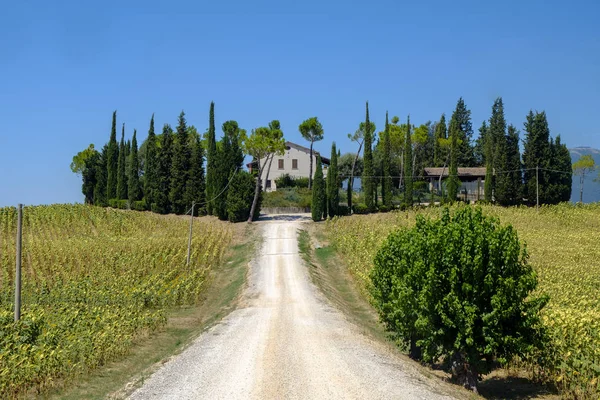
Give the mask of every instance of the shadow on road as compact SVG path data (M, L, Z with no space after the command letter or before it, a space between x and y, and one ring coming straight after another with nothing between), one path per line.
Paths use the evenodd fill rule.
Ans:
M306 222L310 221L310 214L264 214L259 217L258 222L267 221L271 221L292 222Z
M478 387L480 395L486 399L492 400L501 399L517 400L534 399L538 398L545 399L550 399L559 398L557 394L549 388L525 378L517 377L500 377L496 376L485 380L479 383Z

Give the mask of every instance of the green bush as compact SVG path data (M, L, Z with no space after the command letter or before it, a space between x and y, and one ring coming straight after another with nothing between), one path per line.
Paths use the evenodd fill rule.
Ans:
M338 215L341 216L346 216L350 214L349 211L349 209L347 205L340 205L342 204L338 205Z
M356 214L368 214L369 212L369 210L365 203L359 203L357 204L353 204L352 209L353 207L353 213Z
M231 180L226 199L226 205L227 219L231 222L240 222L247 221L250 213L255 192L256 180L253 175L245 171L241 171L234 175L234 176ZM258 219L261 205L262 193L261 193L254 215L253 220Z
M456 382L475 391L477 379L492 370L495 365L505 363L513 357L530 355L543 346L545 336L538 313L548 300L546 296L535 297L530 295L537 286L536 274L527 263L527 254L512 226L500 226L498 219L483 216L481 209L474 210L465 206L452 215L446 207L440 220L428 220L418 214L415 228L398 230L389 236L376 255L371 276L373 298L383 322L399 341L410 348L411 356L433 363L442 360Z
M109 207L114 208L120 209L124 209L124 210L129 208L128 205L128 200L111 199L108 201Z
M297 207L306 208L311 206L312 198L312 191L306 188L290 188L284 189L264 193L263 207Z
M391 210L391 207L388 207L384 205L380 205L378 208L378 211L383 213L387 212Z
M146 211L147 209L147 205L145 200L140 200L142 201L136 201L132 202L131 208L134 210L139 211Z
M277 190L287 188L308 188L308 178L302 177L293 177L288 174L284 174L275 179L275 183Z

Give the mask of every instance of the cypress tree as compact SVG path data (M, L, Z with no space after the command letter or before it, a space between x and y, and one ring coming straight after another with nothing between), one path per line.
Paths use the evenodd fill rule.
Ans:
M493 144L491 139L486 131L484 138L485 155L486 165L486 172L484 184L484 198L486 202L491 203L493 199Z
M385 207L390 208L392 205L392 189L391 166L391 142L389 128L388 113L386 110L386 119L383 140L382 172L382 202Z
M169 194L171 179L171 171L173 147L173 131L169 124L164 124L161 140L161 146L158 158L157 179L158 184L155 199L156 206L153 211L163 214L168 214L171 210L171 205L169 199Z
M217 151L215 133L214 110L214 102L211 102L209 116L209 125L207 141L207 157L206 180L206 196L208 204L207 205L207 211L209 215L214 215L215 213L214 201L216 181L217 157Z
M441 167L445 166L448 161L447 158L448 153L447 149L443 148L441 144L442 140L447 139L447 128L446 123L445 114L442 114L439 122L436 124L434 138L435 136L434 147L434 163L435 167Z
M122 129L122 135L119 147L118 163L117 178L117 199L122 200L127 200L127 186L126 163L126 147L124 139L124 123Z
M313 183L312 192L312 200L311 209L312 217L313 221L317 222L321 220L323 216L325 211L323 206L326 200L325 191L325 183L323 175L321 159L320 155L317 154L317 162L315 174Z
M203 162L204 151L199 137L195 135L190 166L190 170L186 187L185 203L188 204L196 203L197 205L194 210L195 215L204 215L206 209L205 198L205 182Z
M450 123L449 135L451 140L450 157L449 176L447 186L448 200L452 202L456 200L459 188L458 173L458 162L460 150L458 142L460 133L460 129L457 120L453 117Z
M156 193L158 189L158 171L159 163L158 156L157 141L154 129L154 115L153 113L150 123L146 145L146 155L144 169L144 196L146 203L146 207L151 210L156 200Z
M504 166L505 170L511 172L506 172L505 189L505 205L516 205L520 204L522 197L522 182L521 159L519 147L519 132L513 125L509 125L505 142L506 148L506 162Z
M456 121L457 127L457 160L457 164L463 167L470 167L475 166L475 161L474 150L471 144L473 133L471 118L471 111L467 109L464 101L462 97L458 100L457 105L452 117Z
M173 212L177 214L184 214L191 205L185 203L184 199L186 191L186 184L188 180L190 166L191 152L189 145L189 140L187 130L187 124L185 118L185 113L182 111L179 116L173 146L173 153L171 167L171 176L169 198Z
M118 161L119 151L116 136L116 111L113 112L110 140L108 144L106 164L107 166L107 192L106 196L107 200L117 198L117 179Z
M536 167L539 167L539 198L540 204L549 204L548 191L550 182L548 171L550 156L550 135L546 116L544 112L539 113L530 111L526 119L524 126L526 134L525 136L523 157L524 175L524 195L527 199L528 203L532 205L536 205Z
M554 204L570 201L572 186L572 162L569 150L566 145L561 143L560 135L558 135L555 141L551 141L551 159L550 163L552 171L549 172L550 180L549 199L549 203Z
M129 157L130 159L129 166L128 189L128 198L130 202L139 201L142 195L141 190L139 178L139 161L138 157L137 134L135 128L134 130L133 137L131 143L131 149Z
M405 183L404 202L406 206L412 207L413 203L413 161L412 150L411 131L410 116L408 116L407 121L407 126L405 143L404 160L404 175Z
M502 205L506 205L509 197L508 192L508 175L506 175L508 158L507 159L506 132L506 123L504 115L503 102L500 96L494 102L492 109L489 128L487 132L488 138L491 141L493 150L491 164L494 176L492 182L492 190L494 201Z
M476 144L474 149L475 159L475 164L478 165L483 166L487 165L486 158L486 146L485 142L488 129L485 119L479 129L479 135L476 141Z
M104 207L107 206L107 175L108 145L105 144L100 155L97 160L96 173L96 184L94 190L94 203L95 205Z
M373 133L370 128L371 125L369 117L369 113L368 102L366 104L366 113L364 137L364 155L363 160L364 168L363 166L362 184L364 192L366 208L371 212L374 211L374 206L373 199L374 201L373 179L374 171L372 149L372 135Z
M95 150L89 156L85 161L83 170L81 171L82 177L82 192L84 195L84 204L94 204L94 193L97 181L97 170L98 162L100 157L100 153ZM94 145L91 145L92 150Z
M225 189L236 170L241 169L243 162L243 155L240 143L240 129L236 121L227 121L221 126L224 134L217 149L217 157L214 192L216 196ZM222 195L217 197L214 202L215 213L220 220L228 220L227 205L227 196L224 192ZM279 129L279 121L272 121L270 124L270 129Z
M328 201L328 209L329 217L333 218L334 216L338 215L339 197L338 172L338 160L337 158L338 156L335 142L332 143L331 158L331 164L328 171L327 180L327 189L328 193L327 197Z

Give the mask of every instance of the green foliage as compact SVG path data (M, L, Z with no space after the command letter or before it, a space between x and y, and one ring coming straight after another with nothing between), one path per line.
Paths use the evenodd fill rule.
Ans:
M288 174L284 174L279 177L275 179L275 183L277 190L288 188L308 188L308 181L309 181L307 177L293 177Z
M536 167L539 167L538 175L539 183L539 200L540 204L552 204L548 191L550 184L550 173L545 169L552 169L550 142L550 133L545 112L537 113L530 111L525 122L525 136L523 157L524 177L524 194L529 204L535 205L537 193L536 182Z
M252 205L256 183L256 178L251 174L245 171L238 171L232 178L227 192L226 203L227 219L231 222L240 222L247 221L249 217ZM257 219L260 212L260 197L259 202L255 210L255 214L253 220Z
M506 123L504 115L503 102L500 96L495 101L492 107L492 114L490 120L490 125L488 131L488 140L491 142L493 149L491 164L492 171L496 171L492 181L492 188L494 200L502 205L506 204L508 195L507 190L507 185L508 175L503 172L506 171L507 157Z
M458 176L458 162L460 149L458 143L458 138L460 134L457 121L453 118L450 123L450 137L451 141L449 175L447 182L447 186L448 200L451 202L455 201L457 197L460 184Z
M125 210L128 209L128 200L124 199L109 199L108 204L108 206L113 208Z
M103 149L98 158L96 166L96 175L95 173L96 183L94 189L94 204L98 206L107 206L107 173L108 151L108 145L104 145Z
M435 128L434 161L435 167L442 167L447 164L448 160L448 149L444 148L441 144L441 140L447 140L447 130L446 123L445 114L442 114L439 122L436 124Z
M142 196L142 190L140 185L139 172L139 161L138 156L137 133L134 128L133 139L132 137L129 167L128 188L128 199L132 202L137 202Z
M275 191L267 192L263 194L263 198L262 207L295 207L304 208L311 207L312 201L312 190L305 187L293 187L278 189Z
M196 203L197 205L194 209L195 215L204 215L206 212L206 197L205 181L203 163L203 156L204 150L200 139L197 135L194 139L194 144L192 150L192 155L190 163L190 169L186 186L186 191L184 199L184 204L189 204Z
M310 155L309 178L309 188L313 187L312 186L313 172L313 145L315 141L319 141L323 139L324 132L322 126L317 117L311 117L304 121L299 125L299 131L304 139L310 142L310 150L309 157Z
M323 175L321 159L320 155L317 155L317 163L314 180L314 184L312 188L312 196L311 209L312 217L313 221L317 222L321 220L326 211L324 206L326 201L325 184L324 176Z
M363 160L364 166L361 183L365 197L365 203L370 211L374 210L374 195L375 191L374 178L374 171L372 147L374 130L372 131L367 128L371 126L369 115L368 101L366 104L366 114L364 126L365 126L364 133L364 155Z
M185 214L192 204L185 204L186 185L188 181L192 151L189 144L187 124L184 111L181 112L178 118L178 123L173 143L172 158L170 174L169 201L171 205L171 211L177 214Z
M549 301L545 296L538 297L531 295L538 284L536 274L527 262L527 252L521 244L515 231L511 226L501 226L497 219L483 216L482 210L463 206L452 215L445 208L440 219L431 221L418 214L416 226L410 229L401 229L391 234L377 253L371 273L372 294L383 322L399 341L411 346L414 355L420 353L424 361L435 362L442 358L458 383L472 389L476 388L477 377L494 369L497 362L504 364L514 356L527 356L542 346L543 331L538 311Z
M132 210L139 211L145 211L149 208L148 207L145 200L139 200L141 201L136 201L130 202L130 206Z
M456 130L458 134L458 148L457 161L459 166L464 167L471 167L475 166L475 157L473 148L471 144L473 133L471 118L471 111L466 106L462 97L458 100L456 108L452 116L451 121L454 120L456 125Z
M154 129L154 115L153 113L150 123L147 140L146 141L146 147L144 171L144 197L149 210L155 202L159 185L158 177L159 165L159 158L157 145L157 141Z
M163 127L163 131L161 141L161 147L158 155L157 178L157 190L154 195L154 201L152 204L152 211L164 214L171 212L171 205L169 199L169 193L171 185L171 171L173 147L173 131L169 124L165 124Z
M214 102L211 102L209 116L209 127L207 135L207 156L206 179L206 189L207 209L208 215L214 215L214 199L218 193L216 191L217 182L216 184L217 176L217 152L215 132L214 109Z
M488 130L487 122L484 120L479 130L479 135L476 141L474 148L475 165L480 166L487 165L486 146L486 137Z
M385 128L383 138L383 150L382 161L383 165L382 182L382 202L385 207L390 207L392 203L392 189L391 166L391 147L389 127L388 117L388 113L386 111L386 117Z
M241 169L244 158L240 144L240 140L241 131L236 121L227 121L223 124L222 129L224 134L217 149L217 157L215 179L215 196L223 191L236 170ZM214 205L215 213L221 221L229 219L226 203L228 197L224 194L214 199Z
M557 135L556 140L552 141L550 146L551 152L551 159L552 171L549 171L550 183L548 191L549 199L552 204L557 204L561 202L566 202L570 201L572 188L572 177L573 173L571 155L566 145L562 143L560 135Z
M107 167L107 188L106 199L117 198L117 176L118 164L119 150L116 138L116 111L113 112L112 121L111 132L107 150L107 157L106 161Z
M407 127L405 143L404 172L404 204L407 206L413 206L413 156L412 152L411 131L410 116L408 116L407 121Z
M86 149L74 156L70 167L73 172L82 176L82 192L84 195L84 202L87 204L94 204L94 193L97 182L97 175L99 172L97 168L100 156L99 152L95 150L94 145L90 144Z
M353 213L356 214L368 214L370 213L370 209L369 208L366 204L363 203L353 204Z
M339 181L337 163L337 151L335 142L333 142L332 145L330 166L328 170L327 181L327 210L329 217L333 218L334 216L338 215L338 208L340 200L339 193Z
M127 199L128 190L127 187L127 178L126 161L127 157L126 152L127 152L124 138L125 124L123 124L122 129L122 135L119 147L117 173L117 191L116 198L121 199Z
M70 165L70 169L77 174L83 174L84 170L85 170L88 159L92 157L98 153L95 149L93 144L90 144L87 148L78 153L73 157Z

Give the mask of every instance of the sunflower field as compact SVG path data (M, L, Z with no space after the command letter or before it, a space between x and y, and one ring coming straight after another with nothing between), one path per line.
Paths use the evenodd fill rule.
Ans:
M580 205L562 204L555 206L541 207L539 211L527 207L506 208L491 206L483 206L484 214L498 217L503 224L511 224L517 231L520 239L526 243L530 263L538 274L538 291L550 295L550 301L542 312L542 318L548 330L550 340L543 354L535 360L519 360L518 364L530 370L536 378L554 384L566 398L596 398L600 392L600 204ZM418 210L338 218L328 221L324 231L347 265L364 295L369 296L370 288L369 273L372 269L374 256L390 232L399 228L414 226L416 213L437 219L440 214L440 208L427 208Z
M0 208L0 398L18 397L27 394L37 394L77 374L84 373L124 354L130 349L133 340L162 326L166 321L168 308L197 303L206 284L207 272L221 262L225 251L232 239L232 232L229 226L212 218L196 218L193 227L192 252L190 266L186 266L189 219L177 216L165 216L144 212L126 211L83 205L26 206L23 211L22 308L21 319L15 323L13 313L17 218L17 208Z

